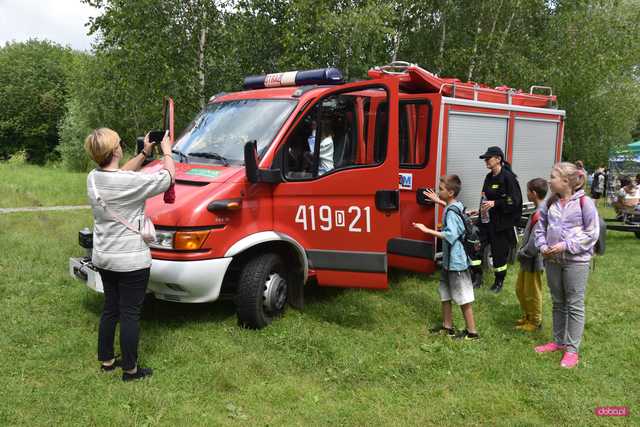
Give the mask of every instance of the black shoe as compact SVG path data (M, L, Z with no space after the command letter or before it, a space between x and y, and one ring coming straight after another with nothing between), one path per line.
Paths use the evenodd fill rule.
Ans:
M456 332L454 327L450 328L447 328L442 325L440 325L440 326L429 329L429 333L432 334L452 336L455 336Z
M483 273L481 272L477 273L473 273L472 275L472 279L473 287L475 289L482 287L483 283Z
M476 333L471 333L466 329L455 335L454 339L467 340L479 340L479 335Z
M136 372L132 374L131 373L123 372L122 379L124 381L130 381L140 379L142 379L146 377L152 376L153 372L152 368L148 368L138 367Z
M504 282L504 279L496 279L490 290L491 291L497 294L498 293L502 290Z
M113 364L109 365L104 365L102 362L100 368L102 372L109 372L114 370L118 367L121 367L121 360L117 357L116 357Z

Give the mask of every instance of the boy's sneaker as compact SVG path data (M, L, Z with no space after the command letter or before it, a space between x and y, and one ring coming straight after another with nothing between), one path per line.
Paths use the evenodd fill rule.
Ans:
M131 373L123 372L122 379L124 381L130 381L134 380L141 379L151 376L153 373L153 369L149 368L138 367L136 372L135 373Z
M528 322L528 320L526 316L524 316L516 321L516 326L520 326Z
M577 353L569 352L565 352L561 361L560 365L564 368L571 368L576 367L579 361L579 357Z
M534 349L535 352L540 353L545 353L552 352L561 351L565 349L565 347L557 344L554 342L550 342L544 345L536 346Z
M525 323L517 326L516 325L516 329L526 332L534 332L540 329L541 329L542 325L540 324L536 324L528 322Z
M448 328L447 328L442 325L440 325L440 326L432 328L429 329L429 333L432 334L445 335L450 336L454 336L456 335L454 327Z
M455 339L468 340L478 340L480 336L476 333L471 333L466 329L465 329L456 335L455 334Z

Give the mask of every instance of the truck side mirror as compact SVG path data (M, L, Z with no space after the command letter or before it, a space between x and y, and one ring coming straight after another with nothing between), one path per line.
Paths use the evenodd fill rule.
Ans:
M259 182L258 171L257 159L257 155L255 141L250 141L245 144L244 149L244 159L246 175L249 182L254 183Z
M245 169L247 180L252 183L270 183L274 184L282 182L280 169L269 169L267 170L258 168L256 142L255 140L246 143L244 147L244 155Z

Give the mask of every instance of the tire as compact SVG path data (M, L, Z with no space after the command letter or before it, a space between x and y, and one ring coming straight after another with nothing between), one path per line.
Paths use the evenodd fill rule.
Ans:
M252 329L261 329L270 324L274 318L282 315L286 307L287 289L287 277L281 257L273 253L267 253L252 258L246 263L241 272L236 295L236 306L238 319L240 326Z
M640 239L640 231L638 231L634 232L634 233L636 237L636 238Z

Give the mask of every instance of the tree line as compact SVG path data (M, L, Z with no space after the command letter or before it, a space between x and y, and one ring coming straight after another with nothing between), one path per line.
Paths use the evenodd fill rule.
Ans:
M184 127L214 93L238 90L245 75L333 66L340 68L348 80L365 78L369 68L396 60L410 61L438 74L497 86L505 85L526 90L532 84L552 86L561 108L567 110L564 156L568 160L583 159L591 168L606 161L610 148L629 143L640 122L640 2L636 0L369 0L213 0L82 0L98 9L99 14L88 23L88 31L97 37L91 52L79 52L45 41L10 43L0 49L0 159L23 151L30 162L63 161L68 168L83 170L89 166L81 147L84 137L93 127L106 126L116 129L131 144L148 129L160 127L162 96L169 95L176 100L176 129Z

